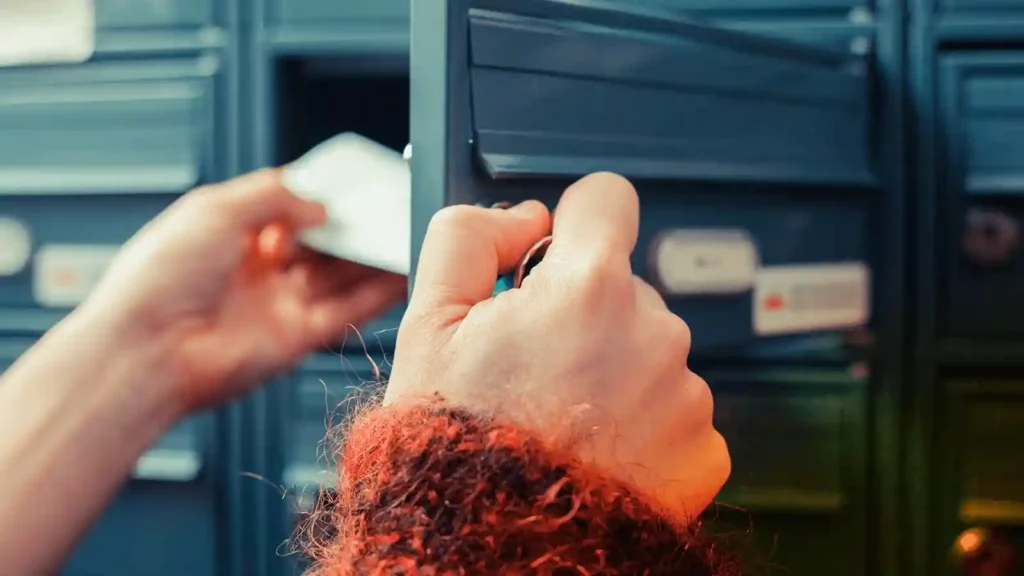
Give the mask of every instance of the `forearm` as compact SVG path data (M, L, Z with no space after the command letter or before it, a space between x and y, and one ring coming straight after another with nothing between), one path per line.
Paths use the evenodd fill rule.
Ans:
M576 574L680 574L686 576L738 574L736 563L694 525L678 526L656 513L628 488L582 466L570 453L552 449L522 431L482 420L458 411L426 407L414 409L376 409L356 420L345 441L334 509L319 512L332 525L330 541L306 543L316 562L316 576L349 576L388 573L551 574L565 568Z
M128 476L137 458L180 413L166 392L170 387L163 384L161 351L155 342L132 338L100 317L91 318L88 311L77 312L48 334L0 378L0 562L6 573L32 575L55 573L90 525L94 522Z

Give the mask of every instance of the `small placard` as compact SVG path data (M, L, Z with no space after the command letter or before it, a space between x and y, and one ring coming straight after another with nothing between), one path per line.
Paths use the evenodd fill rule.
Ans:
M726 295L747 292L753 288L759 260L758 250L750 235L743 230L707 229L679 229L663 233L654 240L651 250L650 267L654 277L652 278L666 296Z
M869 268L862 262L762 267L758 272L754 289L753 326L756 335L765 336L854 328L865 325L869 318L871 281Z
M94 0L0 0L0 67L65 63L81 63L90 59L95 49L95 13Z
M73 308L85 300L102 277L111 261L120 249L119 245L71 245L49 244L41 247L35 256L33 291L35 299L40 306L58 308Z

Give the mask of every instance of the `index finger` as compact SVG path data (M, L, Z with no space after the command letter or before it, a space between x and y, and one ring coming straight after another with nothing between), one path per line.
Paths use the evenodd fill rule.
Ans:
M553 240L547 256L570 261L595 262L605 260L628 260L637 242L639 227L639 201L636 191L630 182L621 176L610 173L595 173L578 180L564 192L555 210L553 222Z
M431 221L420 254L415 283L410 301L410 309L451 305L468 308L490 297L499 275L512 269L530 246L548 234L550 229L550 214L544 205L536 201L527 201L506 210L468 206L451 206L437 213Z

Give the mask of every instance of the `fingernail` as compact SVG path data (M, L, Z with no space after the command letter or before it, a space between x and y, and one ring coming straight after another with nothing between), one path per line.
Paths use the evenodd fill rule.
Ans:
M513 203L506 201L499 201L491 205L490 208L495 209L508 209L513 207Z

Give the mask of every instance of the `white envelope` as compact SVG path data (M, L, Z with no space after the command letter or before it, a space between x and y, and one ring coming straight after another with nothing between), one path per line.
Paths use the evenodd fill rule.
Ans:
M411 253L411 176L409 166L400 153L354 133L343 133L317 146L284 170L284 185L299 197L323 203L327 210L327 223L322 227L303 232L299 240L312 249L343 259L399 274L409 275Z

